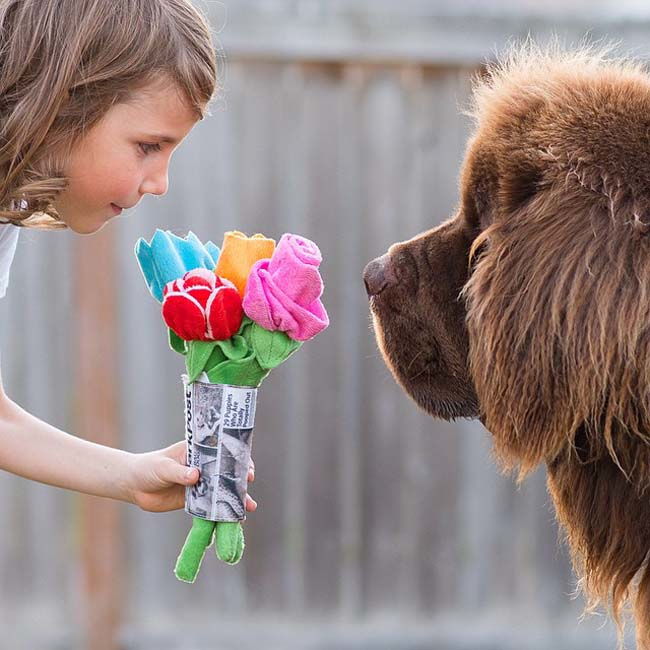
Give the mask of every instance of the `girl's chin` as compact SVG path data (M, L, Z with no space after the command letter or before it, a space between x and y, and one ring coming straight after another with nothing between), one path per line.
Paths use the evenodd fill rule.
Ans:
M70 230L77 234L84 235L94 234L103 228L107 222L113 219L115 215L103 215L100 217L92 217L84 216L77 218L63 219Z

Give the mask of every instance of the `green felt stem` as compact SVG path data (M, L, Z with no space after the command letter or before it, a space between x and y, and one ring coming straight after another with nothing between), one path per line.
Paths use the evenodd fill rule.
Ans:
M175 570L175 574L178 579L185 582L193 583L197 576L206 550L212 542L215 529L215 522L205 520L197 517L193 517L192 527L186 539L185 543L177 560Z
M241 523L237 522L217 522L215 533L215 548L217 556L221 561L231 565L235 565L242 559L245 545L243 529Z

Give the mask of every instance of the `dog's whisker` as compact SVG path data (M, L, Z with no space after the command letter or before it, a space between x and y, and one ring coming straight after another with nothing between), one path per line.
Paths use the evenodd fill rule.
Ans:
M426 372L430 375L429 369L426 367L424 367L420 372L415 375L408 378L409 381L412 381L417 378L421 375Z
M414 357L411 361L406 369L407 373L409 371L413 364L417 359L424 351L424 349L421 349Z

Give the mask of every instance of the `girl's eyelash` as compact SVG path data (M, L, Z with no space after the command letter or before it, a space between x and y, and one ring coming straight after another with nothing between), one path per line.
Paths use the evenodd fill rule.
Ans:
M148 143L141 143L139 144L140 148L145 155L152 152L157 152L161 150L161 148L160 144L154 143L156 144Z

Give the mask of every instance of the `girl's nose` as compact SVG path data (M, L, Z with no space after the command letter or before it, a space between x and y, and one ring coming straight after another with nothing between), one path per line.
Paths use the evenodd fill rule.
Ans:
M166 172L161 174L147 179L142 183L140 190L142 195L149 194L161 196L166 194L169 186L168 173Z

